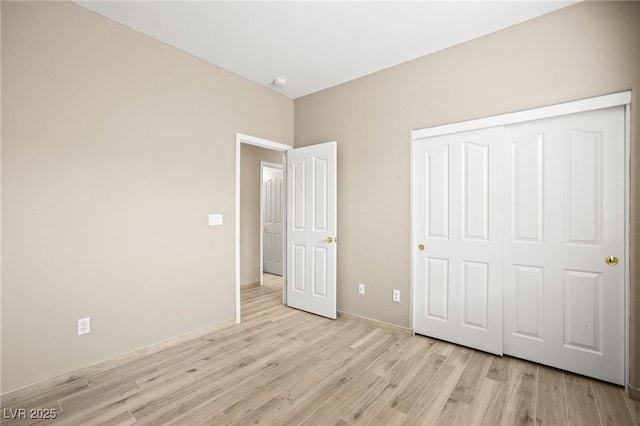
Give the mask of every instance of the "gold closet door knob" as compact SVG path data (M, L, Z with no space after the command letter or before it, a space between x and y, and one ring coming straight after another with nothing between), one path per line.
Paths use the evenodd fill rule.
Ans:
M331 243L333 243L334 239L332 237L328 237L325 241L330 244Z
M264 231L266 231L266 226L263 226L262 229Z
M426 248L425 247L423 244L419 244L418 247L419 250L422 251Z
M618 264L618 258L614 256L608 256L605 260L605 262L609 265L614 266Z

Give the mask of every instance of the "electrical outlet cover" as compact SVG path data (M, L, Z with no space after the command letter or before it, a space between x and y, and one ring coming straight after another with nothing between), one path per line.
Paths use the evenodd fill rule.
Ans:
M83 319L79 319L78 322L78 335L81 335L90 333L90 318L85 318Z

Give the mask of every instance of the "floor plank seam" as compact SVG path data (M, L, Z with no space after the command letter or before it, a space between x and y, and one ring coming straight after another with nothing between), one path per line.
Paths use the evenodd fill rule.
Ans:
M534 424L537 424L538 420L538 412L537 414L538 406L538 396L540 381L539 368L540 367L536 366L536 378L535 382L536 386L535 396L534 403Z
M596 409L597 414L598 412L598 418L600 422L600 425L605 425L605 423L598 402L598 398L594 388L591 381L590 380L589 385L590 388L593 393L594 402Z
M562 373L562 378L563 388L565 399L564 397L565 405L565 424L569 424L569 413L567 393L566 386L566 378L564 373Z
M409 335L347 319L329 320L285 307L281 302L280 286L265 280L265 286L241 291L243 322L175 345L82 379L77 385L66 383L18 402L10 407L56 407L59 418L51 424L151 424L155 425L238 424L334 424L338 425L454 424L458 426L481 424L580 424L584 426L640 424L640 402L630 400L618 387L508 356L500 357L426 337ZM30 420L9 420L7 426L30 424Z

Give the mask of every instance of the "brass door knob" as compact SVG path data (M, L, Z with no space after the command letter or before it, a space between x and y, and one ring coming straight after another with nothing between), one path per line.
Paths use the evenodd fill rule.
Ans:
M333 243L334 239L332 237L328 237L325 241L330 244L331 243Z
M618 264L618 258L614 256L608 256L605 260L606 263L611 266L614 266Z
M422 251L426 248L425 247L423 244L419 244L418 247L419 250Z
M266 231L266 226L263 226L262 229L264 231Z

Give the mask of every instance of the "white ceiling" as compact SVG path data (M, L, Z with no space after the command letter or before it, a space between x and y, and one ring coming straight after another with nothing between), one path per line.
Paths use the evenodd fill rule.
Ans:
M127 26L292 98L303 96L434 52L531 19L578 2L554 0L550 1L411 1L355 1L349 2L327 1L312 2L302 1L75 1L80 5ZM279 88L272 85L273 80L279 77L287 78L287 86Z

